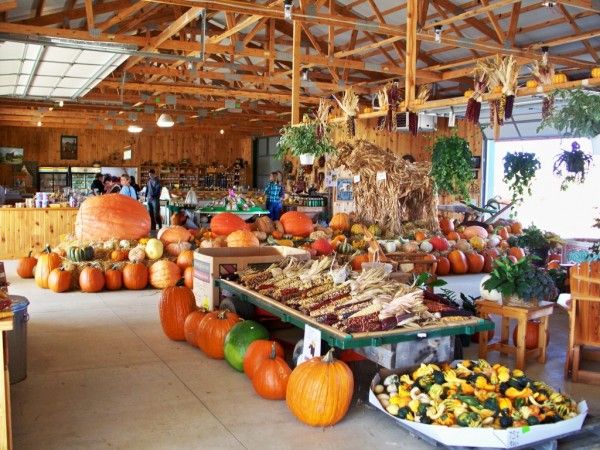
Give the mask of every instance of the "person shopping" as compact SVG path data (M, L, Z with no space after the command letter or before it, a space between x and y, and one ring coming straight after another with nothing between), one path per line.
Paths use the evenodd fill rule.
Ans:
M137 193L134 187L130 185L130 176L127 174L123 174L120 179L121 187L120 193L124 195L128 196L135 200L137 200Z
M104 185L103 181L104 177L102 173L96 173L95 178L91 184L90 188L94 195L100 195L104 193Z
M283 188L279 181L277 172L271 172L269 179L269 183L265 189L266 201L266 207L269 212L269 217L273 220L279 220L281 213L284 194Z
M146 199L148 204L148 208L151 220L151 230L160 229L162 226L162 220L160 212L160 198L162 187L159 179L156 175L154 169L150 169L149 173L149 177L146 188Z

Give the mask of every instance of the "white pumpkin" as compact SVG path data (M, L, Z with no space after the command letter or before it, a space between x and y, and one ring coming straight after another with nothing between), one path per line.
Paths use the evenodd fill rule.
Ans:
M489 248L493 248L497 247L500 243L501 241L500 237L496 235L492 235L492 236L488 238L487 243L487 247Z
M410 253L414 253L418 251L419 249L419 244L415 242L411 241L404 244L403 244L402 248L404 252Z
M148 240L145 247L145 252L148 259L152 260L156 260L162 257L164 250L164 244L159 239L153 238Z
M131 247L130 241L128 240L121 240L119 243L119 247L123 249L130 249Z
M491 278L491 276L489 275L485 275L482 279L480 283L480 294L483 299L494 301L501 303L502 301L502 296L500 292L494 289L494 290L489 291L484 288L483 285L487 280Z
M427 240L425 240L421 242L420 247L421 250L427 253L431 253L429 252L433 251L433 245Z
M128 259L133 262L136 263L142 262L145 260L146 254L144 248L139 245L134 248L130 250L129 249Z
M117 245L117 241L115 239L111 239L109 240L104 242L102 246L104 250L113 250L115 249Z
M384 245L386 253L392 253L396 251L397 247L397 245L395 241L386 241Z

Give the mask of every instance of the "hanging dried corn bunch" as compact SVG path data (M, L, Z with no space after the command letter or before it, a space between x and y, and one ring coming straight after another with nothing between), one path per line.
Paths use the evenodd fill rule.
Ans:
M377 92L377 100L379 107L379 111L387 111L389 106L387 91L387 86ZM381 131L381 130L385 129L386 117L384 116L379 116L377 123L377 130Z
M396 116L401 100L401 93L400 88L398 82L392 82L389 86L387 90L388 107L388 111L386 117L386 122L385 126L388 131L392 131L396 128L397 120Z
M350 88L345 90L343 100L340 102L334 95L333 97L337 102L344 113L345 118L346 128L347 135L351 138L355 136L355 118L358 112L358 108L359 98L357 94Z
M421 105L425 103L429 98L431 94L431 84L425 84L420 86L419 87L417 95L417 96L414 103L418 105Z
M316 114L316 132L317 140L320 141L325 137L329 129L328 124L329 116L330 112L333 107L326 99L321 98L319 103L319 107Z
M547 52L545 52L542 58L542 62L534 61L530 66L531 71L534 78L541 86L552 85L552 79L555 73L554 65L548 61ZM553 97L543 94L542 117L545 118L549 115L553 107Z
M475 124L479 123L479 121L483 96L487 89L487 78L485 72L478 70L474 70L474 88L468 100L465 115L466 120Z

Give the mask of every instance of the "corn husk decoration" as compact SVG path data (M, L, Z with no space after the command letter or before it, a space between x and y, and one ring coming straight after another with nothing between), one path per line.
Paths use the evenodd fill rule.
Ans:
M385 100L384 102L387 106L387 112L383 121L379 121L378 126L378 130L387 129L389 132L395 129L397 121L396 120L397 111L401 101L401 92L398 81L390 83L384 88L385 92ZM384 109L381 99L377 94L380 101L380 108Z
M545 52L541 62L535 60L529 67L535 80L541 85L552 85L552 79L555 73L554 65L548 61L547 55ZM553 98L543 93L542 117L545 118L549 115L553 107Z
M346 126L347 135L350 137L355 137L355 118L358 113L359 96L350 88L345 90L343 98L341 102L334 96L333 97L339 105L344 113Z
M468 100L465 115L466 120L474 124L480 123L479 121L483 96L487 90L488 81L485 72L479 70L475 70L474 75L474 86L473 93Z
M315 124L316 130L317 140L321 141L324 137L325 138L329 130L328 125L329 115L333 107L327 100L321 98L319 103L319 107L317 111L315 119L316 125Z
M378 91L377 96L378 105L380 110L387 110L389 105L387 91L387 86ZM385 123L386 117L382 116L378 118L377 127L378 130L383 130L385 127Z

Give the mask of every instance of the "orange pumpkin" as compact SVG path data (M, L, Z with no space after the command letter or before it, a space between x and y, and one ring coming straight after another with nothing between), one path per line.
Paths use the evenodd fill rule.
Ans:
M44 252L39 255L35 268L34 276L36 285L39 287L46 289L48 288L48 276L52 270L59 267L61 263L61 258L58 254L51 251L50 247L47 247Z
M529 320L527 323L525 335L525 346L527 350L534 349L538 347L539 339L539 334L540 320ZM518 345L517 344L518 324L514 329L512 337L514 346ZM546 347L549 342L549 334L547 334L546 343Z
M498 230L498 236L503 240L508 240L509 236L509 233L506 227L500 227Z
M92 293L99 292L104 288L105 282L105 278L104 274L100 269L96 267L88 266L83 269L80 273L79 278L79 284L82 292Z
M417 242L420 242L424 241L427 237L426 233L425 233L422 231L418 231L414 233L414 237Z
M181 271L175 263L167 260L160 260L152 265L149 270L149 281L152 286L159 289L163 289L175 286L181 277Z
M189 314L186 318L184 322L184 336L186 341L191 345L195 347L197 346L197 333L199 324L206 314L206 310L202 308L197 308Z
M225 338L230 329L240 320L238 315L227 310L219 310L207 313L200 323L197 330L197 346L209 357L215 359L224 359L224 344Z
M190 289L193 289L193 279L194 271L193 267L189 266L191 267L186 267L184 271L184 285Z
M350 216L346 213L336 213L332 218L329 225L334 231L343 232L350 230Z
M441 256L437 258L437 265L436 274L442 276L448 275L450 272L450 263L449 259L443 256Z
M60 268L54 268L50 273L48 277L48 287L51 291L59 293L65 292L70 289L71 281L71 272L65 270Z
M462 251L458 250L453 250L448 254L448 258L450 262L452 273L457 274L464 274L468 272L468 265L467 260L465 255Z
M356 271L360 272L362 269L362 263L365 262L369 262L369 256L366 252L365 254L361 254L354 257L351 262L352 268L355 272Z
M474 225L475 226L470 226L466 227L463 233L465 237L465 239L469 240L472 238L477 236L485 240L488 236L488 231L484 228L480 226Z
M252 342L248 347L244 356L243 365L243 369L248 378L252 379L255 371L260 364L271 354L273 345L277 356L284 357L284 351L280 344L274 341L259 339Z
M267 234L271 234L275 229L275 227L273 221L267 216L262 216L257 219L256 219L254 223L256 227L256 230L259 231L263 232Z
M308 237L314 229L313 223L309 216L303 213L295 211L289 211L281 216L280 220L283 225L286 234L302 237Z
M237 230L249 230L248 224L242 219L238 216L232 213L227 212L223 212L216 215L212 217L210 224L210 228L212 232L219 236L226 236Z
M180 341L185 340L184 325L185 321L189 314L197 309L194 295L192 291L181 283L179 283L175 286L166 287L163 291L159 304L159 315L161 324L163 331L167 337L173 340Z
M31 250L28 255L19 259L17 267L17 274L22 278L33 278L34 274L33 273L35 267L37 263L37 259L32 256Z
M227 246L230 247L259 247L260 243L258 239L254 233L248 230L238 230L233 232L226 238Z
M283 237L283 233L277 230L276 230L272 232L272 235L274 239L282 239Z
M447 233L446 236L447 239L452 241L456 241L460 240L460 235L455 231L451 231Z
M165 227L160 229L156 237L166 246L173 243L186 242L193 240L193 235L191 231L179 225L173 225L175 226Z
M323 357L317 357L303 363L294 369L289 378L286 393L286 403L293 414L302 422L311 426L324 427L333 425L340 421L346 414L350 405L354 389L354 383L352 371L346 364L333 358L333 348Z
M469 273L481 273L484 267L485 260L484 256L480 254L475 252L467 253L467 257L468 269Z
M123 272L115 267L113 267L105 271L105 278L106 286L107 290L113 291L122 289L123 283Z
M511 247L508 252L508 254L513 256L518 260L519 260L525 257L525 253L523 249L519 247Z
M183 272L188 266L189 267L193 266L193 257L194 255L192 250L185 250L178 255L177 260L177 264Z
M110 259L115 262L117 262L124 261L128 259L129 252L130 251L126 250L116 249L118 250L113 250L110 255Z
M516 234L517 235L522 234L522 224L519 222L513 222L510 226L510 230L512 234Z
M257 394L263 398L273 400L284 400L286 396L286 391L289 378L292 371L286 362L282 357L277 355L274 341L269 356L260 363L254 372L252 379L252 384Z
M550 270L555 270L560 269L560 262L556 260L551 260L547 265L547 269Z
M145 207L139 202L128 196L117 194L109 194L105 195L88 197L82 204L77 214L75 228L76 237L85 241L104 241L112 238L132 240L136 240L148 235L150 230L150 217Z
M126 288L132 290L138 290L145 289L148 284L149 277L147 268L144 264L140 263L129 263L124 266L123 271L123 283Z
M446 235L449 233L454 231L454 220L447 218L441 218L439 221L440 226L440 230Z

